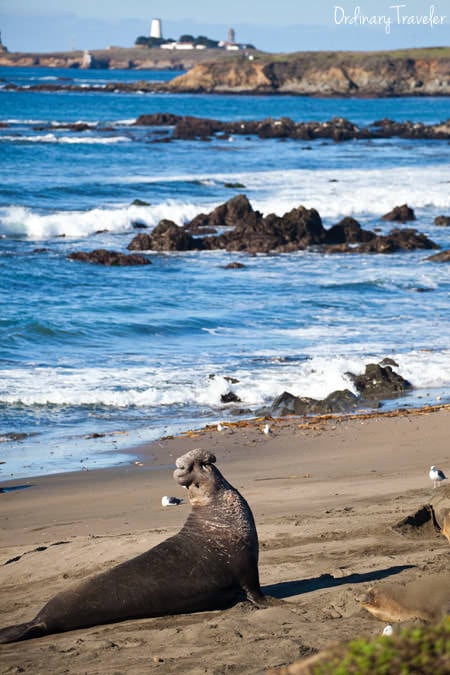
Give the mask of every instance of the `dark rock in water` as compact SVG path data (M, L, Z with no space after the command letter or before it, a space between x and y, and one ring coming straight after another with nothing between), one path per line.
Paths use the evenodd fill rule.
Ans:
M260 218L261 214L254 212L252 207L246 195L240 194L220 205L209 214L200 214L191 221L185 227L190 230L194 227L206 227L213 228L234 227L240 223L246 222L257 213Z
M134 221L132 224L133 229L147 229L148 227L145 223L137 221Z
M450 250L446 250L437 254L430 256L426 258L427 261L440 262L450 262Z
M49 249L45 247L40 247L33 249L33 253L44 253L49 251L51 249Z
M360 224L354 219L350 217L346 217L338 223L330 228L326 233L326 243L331 245L345 243L350 244L370 241L375 238L376 235L371 231L362 229Z
M151 235L146 233L140 233L134 237L127 247L128 250L134 250L139 251L152 250L152 242Z
M404 250L431 249L436 249L440 247L425 235L409 228L402 229L394 229L387 235L377 235L370 239L358 245L351 245L347 243L324 247L327 253L335 253L339 252L346 253L377 253L386 254Z
M146 206L150 206L150 203L140 199L134 199L132 203L131 202L131 206L140 206L144 207Z
M325 399L318 401L311 412L318 414L335 413L342 413L352 411L359 407L360 402L357 396L347 389L342 390L337 390L328 395Z
M382 220L387 221L393 221L404 222L411 221L416 219L413 209L406 204L402 204L404 205L394 207L390 212L382 216Z
M152 244L152 248L156 250L171 251L169 250L182 251L192 250L199 247L194 238L181 227L169 220L161 220L151 234Z
M439 215L441 216L437 216L434 220L434 224L437 226L446 227L450 227L450 216Z
M275 399L270 410L272 416L321 414L350 412L359 407L359 399L349 389L335 391L330 394L323 400L319 400L307 397L299 397L285 392Z
M381 366L387 366L387 365L399 368L399 364L389 357L386 357L382 359L379 364Z
M8 433L1 434L0 437L0 442L19 441L25 440L27 438L33 434L30 434L22 432L6 432Z
M224 376L224 380L232 384L237 384L241 381L240 380L231 376Z
M151 234L139 234L128 245L129 250L185 251L192 250L221 250L245 252L250 254L265 253L286 253L316 247L328 253L391 253L401 250L429 249L440 248L425 235L409 228L394 229L387 235L378 235L371 231L363 229L354 218L345 218L328 230L324 229L319 212L299 206L281 216L270 214L264 216L253 208L245 194L239 194L208 213L201 213L182 227L168 220L162 220Z
M296 125L290 118L284 117L276 120L270 118L263 120L259 123L257 133L260 138L285 138L292 137L294 134Z
M315 209L310 209L300 206L285 214L281 217L271 214L263 218L258 211L246 210L244 216L236 222L234 229L217 236L204 239L205 248L213 249L218 248L225 249L229 251L244 251L252 253L287 252L291 251L302 250L311 245L321 244L325 239L325 233L320 216Z
M246 266L242 263L236 261L234 262L228 263L225 267L224 265L224 269L241 269L245 267Z
M183 228L178 226L173 222L169 220L161 220L150 235L143 233L136 235L127 247L130 250L146 250L169 251L186 251L201 248L201 240L196 240Z
M68 258L74 260L82 262L99 264L107 266L124 266L147 265L152 262L142 255L134 254L126 254L119 252L102 249L97 249L90 252L75 252L68 255Z
M153 114L144 114L139 116L134 123L134 125L141 126L173 126L177 123L181 116L175 114L167 113L155 113Z
M244 189L245 187L245 185L241 183L237 182L225 182L224 185L225 188L231 188L240 189Z
M392 370L392 367L388 365L384 367L378 364L367 364L363 374L357 375L350 373L345 373L351 380L363 399L370 400L380 400L401 395L406 391L412 388L412 385L400 375Z
M297 415L304 414L305 406L315 399L297 397L286 391L285 391L275 399L271 407L271 414L275 417L298 414Z
M241 402L241 400L235 393L231 391L221 395L221 402L224 403L228 403Z
M362 250L366 247L370 248L371 243L377 239L384 240L384 243L392 246L393 250L405 250L428 249L436 249L440 247L424 234L410 228L406 228L404 229L394 229L389 234L384 237L378 237L367 244L363 245Z
M189 116L178 118L171 138L188 140L193 139L207 139L217 132L223 130L224 126L222 122L215 120L200 118Z
M217 234L217 229L212 227L204 226L199 225L201 224L193 224L192 222L184 225L184 229L188 232L193 235L199 235L203 236L211 234Z

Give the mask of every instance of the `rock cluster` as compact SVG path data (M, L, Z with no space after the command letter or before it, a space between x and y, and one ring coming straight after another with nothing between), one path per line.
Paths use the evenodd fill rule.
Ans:
M119 252L102 249L97 249L90 252L85 252L83 251L70 253L67 258L82 262L100 264L106 266L123 266L146 265L151 264L151 261L143 255L129 254L129 255Z
M320 400L307 397L296 396L288 392L284 392L274 400L269 410L261 411L276 417L290 415L300 415L338 413L349 413L367 405L378 407L382 400L403 395L407 390L411 389L411 384L392 369L391 364L383 365L386 361L381 364L367 364L364 373L356 375L352 373L346 373L347 377L352 381L359 395L356 395L348 389L334 391L324 399Z
M437 216L434 220L434 224L437 226L446 227L450 227L450 216L439 215L441 216Z
M139 232L128 245L129 250L181 251L218 249L251 253L290 252L316 247L327 253L357 252L364 253L390 253L401 250L430 249L439 247L427 237L410 228L396 229L386 235L379 235L364 229L354 218L345 218L329 229L324 228L320 215L316 210L299 206L281 216L270 214L264 216L253 208L245 195L239 194L207 214L200 214L182 227L163 219L150 234Z
M382 139L396 137L418 139L450 139L450 120L444 123L429 125L407 121L397 122L387 119L377 121L366 127L361 127L342 117L336 117L326 122L311 121L297 123L287 117L277 119L269 118L261 120L222 121L213 119L176 115L169 113L142 114L136 120L134 125L156 127L160 126L173 127L172 138L189 140L198 139L209 139L218 134L229 136L235 135L256 136L262 139L274 138L304 140L329 139L337 142L356 139Z

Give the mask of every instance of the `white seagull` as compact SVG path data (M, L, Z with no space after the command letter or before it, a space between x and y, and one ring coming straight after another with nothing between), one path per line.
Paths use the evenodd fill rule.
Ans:
M180 505L183 501L184 500L171 496L163 496L161 502L163 507L172 506L176 506Z
M385 636L392 636L394 631L392 625L388 624L383 628L382 635Z
M271 432L270 425L267 423L266 423L263 429L263 433L266 435L269 435Z
M222 431L228 428L224 425L223 425L219 422L217 425L217 431L221 432Z
M433 482L433 487L436 488L442 481L447 479L443 471L434 466L431 466L429 473L429 477Z

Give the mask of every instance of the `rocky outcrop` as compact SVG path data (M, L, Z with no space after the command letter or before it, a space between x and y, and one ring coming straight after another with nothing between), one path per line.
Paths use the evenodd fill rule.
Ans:
M426 260L434 262L450 262L450 250L446 250L432 256L429 256Z
M132 254L129 255L119 252L102 249L97 249L90 252L74 252L66 256L70 259L82 262L99 264L107 266L126 266L145 265L152 264L150 260L144 256L140 255Z
M308 209L302 206L294 209L280 217L273 214L263 217L259 211L254 211L248 203L241 201L241 195L227 203L226 213L228 213L230 202L239 203L244 210L231 221L227 218L224 222L233 223L233 228L221 234L203 238L203 247L209 249L224 249L230 251L245 251L251 253L288 252L298 250L303 250L309 246L322 244L325 240L326 234L319 213L314 209Z
M167 50L140 48L112 48L105 50L93 50L89 52L92 57L89 67L122 68L147 69L190 69L187 73L167 82L113 83L103 91L125 90L225 93L290 94L329 97L450 96L450 56L448 48L436 48L390 52L303 52L276 56L253 51L251 61L247 53L239 52L234 54L221 50L194 50L182 53L171 53ZM80 68L83 63L83 51L47 54L0 53L0 65Z
M345 244L349 245L357 243L368 242L376 238L375 233L371 231L362 229L360 224L355 219L350 217L346 217L329 229L326 234L326 244L333 245Z
M270 214L263 216L259 211L255 211L245 195L240 194L220 205L208 214L201 213L190 222L181 227L169 220L162 220L151 233L138 233L126 248L133 250L181 251L218 249L251 253L289 252L303 250L313 247L327 253L391 253L402 250L431 249L439 247L423 234L409 228L395 229L387 235L376 235L373 231L365 230L354 218L345 218L327 230L323 225L320 215L315 209L302 206L293 209L281 216Z
M446 216L442 215L437 217L434 220L434 225L442 227L450 227L450 216Z
M440 248L440 247L425 235L413 229L406 228L404 229L395 229L386 235L375 235L375 233L369 231L373 236L356 245L348 241L340 244L327 246L323 249L328 253L372 253L387 254L394 253L399 251L423 249L427 250Z
M353 383L362 398L367 401L376 401L401 395L406 391L411 389L411 384L400 375L394 371L390 365L383 366L379 364L367 364L364 373L358 375L348 372L346 374Z
M323 400L319 400L307 397L300 397L292 395L288 392L284 392L278 397L274 401L270 409L270 415L274 417L280 417L288 415L306 415L336 413L347 413L356 410L359 405L358 397L353 394L349 389L334 391Z
M185 75L175 78L170 84L171 91L183 92L274 93L325 96L385 96L450 95L450 58L446 49L417 52L415 59L415 51L386 53L354 53L336 52L300 53L276 58L264 57L259 60L249 61L243 58L235 61L202 63L196 66Z
M382 216L382 221L395 221L404 223L404 222L416 220L414 212L407 204L402 204L404 205L394 207L391 211Z
M384 365L385 361L380 364L367 364L364 373L357 375L346 373L347 377L352 381L358 392L358 396L348 389L334 391L325 398L321 400L294 395L286 391L274 400L269 410L257 411L262 414L269 414L275 417L290 415L305 415L352 412L368 405L372 407L379 407L381 401L387 399L403 395L407 390L411 389L411 384L394 371L390 365Z
M161 220L154 229L151 234L143 233L136 235L127 247L128 250L143 250L166 251L186 251L201 248L201 241L195 240L190 234L170 220Z
M294 122L291 118L283 117L278 119L268 118L260 120L221 121L214 119L175 115L171 113L158 113L138 116L135 125L153 127L157 126L173 127L171 139L206 139L214 137L229 137L234 135L257 136L262 139L278 138L310 141L328 139L337 142L362 139L377 139L397 137L411 139L450 139L450 120L444 124L427 125L421 122L396 122L386 119L377 121L365 127L361 127L342 117L335 117L327 121Z

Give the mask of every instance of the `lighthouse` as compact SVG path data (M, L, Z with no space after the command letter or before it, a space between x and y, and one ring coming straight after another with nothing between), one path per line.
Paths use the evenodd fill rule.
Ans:
M151 22L150 37L152 38L161 39L162 37L161 20L157 18L153 18Z

